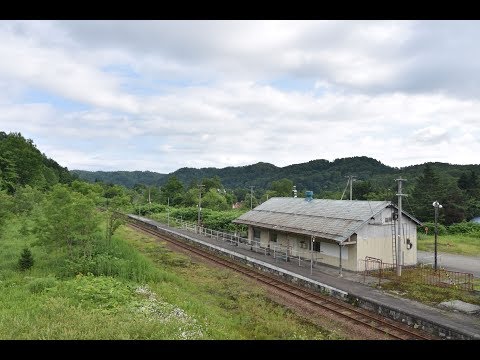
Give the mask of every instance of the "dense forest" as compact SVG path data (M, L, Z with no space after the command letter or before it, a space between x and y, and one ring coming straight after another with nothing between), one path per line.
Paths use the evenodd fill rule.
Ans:
M480 216L480 182L478 178L480 171L480 165L462 165L434 162L400 168L390 167L372 158L362 156L338 159L331 162L327 160L316 160L284 167L277 167L268 163L259 163L247 166L218 168L182 168L167 175L158 173L156 178L149 172L121 172L123 180L115 181L115 173L106 172L96 179L127 186L149 189L162 204L169 199L175 205L193 206L197 201L199 184L207 182L206 192L213 188L222 191L227 204L232 204L240 200L247 205L256 205L273 196L293 196L293 185L301 197L306 189L314 191L314 197L335 199L348 198L347 179L349 175L355 176L352 194L353 200L389 200L396 203L397 178L405 178L403 193L408 194L403 208L422 221L433 221L434 212L431 204L437 199L443 206L439 219L447 225ZM92 181L92 174L100 174L81 171L72 171L80 177Z
M72 170L71 173L79 178L92 182L100 182L117 184L129 188L133 188L137 184L155 185L162 184L162 179L167 175L154 172L146 171L94 171L76 170Z
M246 210L274 196L293 196L294 186L300 198L306 190L313 190L315 198L346 199L350 196L347 185L347 175L355 176L351 197L355 200L384 200L397 201L397 178L406 178L403 191L406 195L403 209L424 222L432 222L434 217L433 201L438 200L443 206L438 220L447 226L480 216L480 165L456 165L437 162L399 168L389 167L374 159L366 157L356 157L337 159L331 162L326 160L316 160L284 167L277 167L271 164L263 163L239 167L191 169L182 168L168 175L145 171L129 172L103 172L69 171L40 152L32 141L24 138L21 134L0 132L0 195L14 200L30 188L43 192L52 190L56 185L68 185L69 189L90 196L96 205L108 205L114 198L133 209L152 204L191 208L197 207L201 196L201 207L215 211L226 211L239 203ZM88 184L80 179L86 177L92 184Z
M9 194L13 194L18 187L29 185L35 187L42 189L47 189L58 183L68 183L72 181L74 177L65 167L61 167L58 163L49 158L38 150L32 140L27 140L19 133L10 133L0 132L0 190L6 190Z

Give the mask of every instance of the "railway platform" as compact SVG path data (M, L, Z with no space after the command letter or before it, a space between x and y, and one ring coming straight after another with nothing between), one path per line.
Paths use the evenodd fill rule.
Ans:
M280 256L274 256L271 250L269 255L265 249L260 249L233 241L227 241L196 233L186 229L171 227L159 222L139 216L131 215L130 216L155 226L160 230L202 247L207 247L216 252L220 252L257 268L280 275L289 280L306 286L328 291L332 295L378 313L395 320L400 321L416 328L421 328L437 336L447 339L471 339L480 340L480 316L464 314L430 306L386 292L369 285L369 280L365 284L363 274L343 270L341 277L338 270L339 269L317 263L312 266L310 262L292 259L286 261ZM371 282L376 280L371 278Z

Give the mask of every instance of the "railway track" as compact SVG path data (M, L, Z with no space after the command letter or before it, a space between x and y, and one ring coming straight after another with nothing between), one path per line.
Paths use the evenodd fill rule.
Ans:
M331 312L352 322L366 326L389 336L393 339L400 340L432 340L437 338L422 331L418 330L371 312L367 310L356 307L350 304L334 298L286 282L238 263L233 260L223 258L208 251L189 245L184 242L171 238L157 230L151 228L149 224L145 224L140 225L138 219L135 223L129 220L129 225L137 229L139 229L198 255L202 257L254 279L264 284L286 293L314 306Z

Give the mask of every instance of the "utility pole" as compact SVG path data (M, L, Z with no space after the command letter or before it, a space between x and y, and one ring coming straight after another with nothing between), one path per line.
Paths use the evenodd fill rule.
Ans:
M351 176L349 176L350 188L350 200L352 200L352 187L354 179L356 176L349 175Z
M149 208L150 213L151 211L151 200L150 191L150 187L148 187L148 196Z
M251 194L251 209L253 209L253 187L255 186L250 186Z
M200 184L199 186L198 184L199 190L199 197L198 214L198 220L197 224L200 230L200 221L201 205L201 195L202 189L205 185Z
M348 186L349 184L350 186L350 200L352 200L352 185L354 180L353 180L356 176L355 176L350 175L345 177L348 178L346 187L345 188L343 192L340 200L343 200L343 197Z
M397 276L401 276L401 267L403 262L402 255L401 243L402 235L402 196L407 196L406 194L402 194L402 181L406 181L406 179L399 178L394 180L398 182L398 193L396 194L398 197L398 227L397 250L397 261L396 274Z
M169 196L167 199L167 223L169 227Z

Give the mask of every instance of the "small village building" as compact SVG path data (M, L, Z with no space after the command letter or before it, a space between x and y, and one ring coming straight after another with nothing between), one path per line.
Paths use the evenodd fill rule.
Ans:
M385 263L396 263L396 244L398 229L398 208L391 201L371 201L314 199L310 196L306 198L276 197L272 198L234 220L234 223L248 225L248 240L262 247L271 249L275 248L280 252L283 248L288 257L299 257L309 260L353 271L363 271L364 265L363 260L367 257L379 259ZM417 227L422 223L402 210L402 225L401 244L402 253L401 264L407 266L417 264Z

